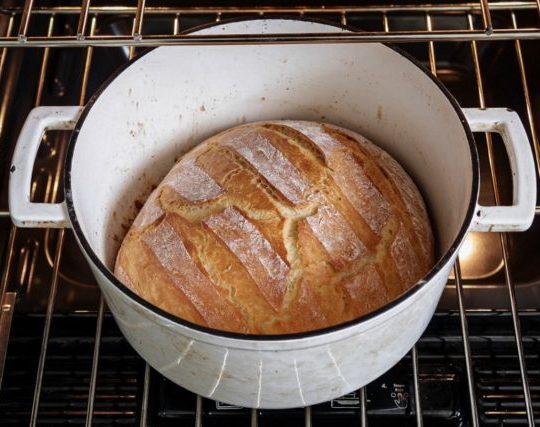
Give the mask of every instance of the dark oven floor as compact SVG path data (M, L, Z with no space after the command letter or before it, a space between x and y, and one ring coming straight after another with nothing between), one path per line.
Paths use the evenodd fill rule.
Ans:
M363 393L357 392L312 408L281 411L252 411L202 399L178 387L151 371L124 340L109 313L104 315L97 364L94 355L99 292L71 233L67 232L62 248L57 251L58 231L12 229L8 216L0 216L0 261L3 291L8 291L14 311L0 393L0 425L27 425L34 411L41 425L77 425L86 423L92 367L97 366L93 417L94 425L137 425L145 414L149 426L189 425L334 426L360 425ZM540 420L540 263L534 261L540 254L540 222L536 220L529 232L507 235L508 260L505 264L499 235L471 233L461 258L463 301L466 306L476 402L482 425L526 424L525 404L508 289L515 289L520 318L524 356L535 414ZM47 49L8 49L2 53L0 65L0 173L0 211L7 211L7 178L10 155L24 119L34 105L82 105L112 72L128 60L129 48L63 48ZM540 42L524 41L518 45L524 61L521 68L516 41L470 42L411 43L399 45L435 71L464 108L484 104L516 109L525 123L540 124ZM422 416L425 426L451 426L472 425L461 319L455 280L450 278L438 311L416 348L418 356L418 375ZM368 425L417 425L412 359L410 355L364 390ZM70 135L65 132L47 132L40 151L33 178L34 200L60 200L61 163ZM385 22L391 32L427 26L425 12L381 13L347 13L347 24L366 30L383 30ZM33 17L31 30L37 34L75 34L78 15L44 13ZM97 14L91 31L127 35L132 31L132 14ZM511 200L511 181L506 156L498 140L493 137L494 161L502 202ZM57 278L39 406L33 409L47 307L51 302L51 285ZM481 15L461 13L437 13L431 18L433 27L466 29L470 23L478 27ZM481 203L494 203L486 136L475 134L482 161ZM175 16L148 14L145 19L145 32L159 34L172 31ZM215 20L217 15L207 12L184 16L177 24L180 31ZM506 11L492 14L494 26L511 26L511 15ZM343 23L341 13L327 12L316 17ZM9 30L9 14L0 12L0 32ZM518 19L538 26L537 18L518 12ZM523 71L528 78L529 99L527 104L524 91ZM60 252L62 258L56 275L53 267ZM222 21L239 13L221 14ZM479 77L485 90L479 92Z

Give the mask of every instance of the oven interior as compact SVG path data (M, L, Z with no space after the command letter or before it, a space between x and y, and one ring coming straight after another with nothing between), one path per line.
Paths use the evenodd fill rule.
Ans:
M538 167L540 110L540 2L528 1L447 3L385 2L304 3L300 6L271 3L227 2L107 1L0 1L0 256L2 309L0 317L0 425L99 425L292 426L425 425L429 426L530 425L540 422L540 222L536 220L527 233L469 233L430 326L410 354L382 377L355 393L313 407L274 411L239 408L201 398L169 382L147 366L122 337L106 307L70 230L18 229L10 223L7 193L10 159L20 129L30 109L39 105L84 105L106 79L134 55L159 44L181 39L182 32L201 25L232 19L266 16L308 17L351 26L362 36L357 42L393 41L432 70L463 107L508 107L517 111L526 127ZM46 132L36 160L31 189L34 201L62 201L62 166L70 136L68 131ZM508 161L500 140L494 135L475 134L481 161L481 203L509 205L512 195Z

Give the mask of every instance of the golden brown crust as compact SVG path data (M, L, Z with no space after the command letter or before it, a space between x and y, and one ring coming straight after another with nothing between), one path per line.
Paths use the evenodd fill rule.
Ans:
M275 334L307 331L337 324L373 311L397 297L428 272L434 261L434 242L426 210L420 194L408 176L393 158L358 134L332 125L295 121L276 121L249 124L230 129L207 140L180 160L148 199L124 240L117 257L115 273L120 280L148 301L184 319L221 330L260 334Z

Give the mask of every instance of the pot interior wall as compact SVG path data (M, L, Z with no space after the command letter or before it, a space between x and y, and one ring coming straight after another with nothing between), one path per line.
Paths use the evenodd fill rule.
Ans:
M90 246L107 267L112 268L118 247L139 206L182 153L213 134L240 123L270 119L299 119L329 122L361 133L393 155L411 175L425 196L436 231L441 254L448 250L466 217L472 184L472 161L465 131L450 102L428 76L405 57L382 44L337 44L333 45L304 45L160 47L145 55L120 74L99 97L88 113L78 135L71 168L73 197L76 215ZM260 21L227 24L205 32L312 32L338 30L321 24L284 20Z

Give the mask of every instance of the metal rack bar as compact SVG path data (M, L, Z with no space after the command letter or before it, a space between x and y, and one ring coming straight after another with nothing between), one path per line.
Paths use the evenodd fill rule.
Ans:
M384 12L383 15L383 27L384 31L386 34L390 33L389 24L388 16L386 12Z
M103 296L100 296L95 335L94 348L92 359L92 364L88 398L86 420L85 426L92 427L94 407L96 387L100 347L104 313L104 301Z
M195 427L202 427L202 397L198 394L196 397L196 404L195 423Z
M253 408L251 411L251 419L250 426L253 427L258 427L258 416L257 409Z
M306 406L304 410L304 427L312 427L312 411L310 406Z
M27 287L25 289L31 289L33 284L36 265L37 260L39 251L39 242L36 240L32 240L27 242L27 246L24 246L21 250L22 254L24 250L25 257L24 258L25 260L23 273L19 275L19 282L18 284L19 288Z
M540 30L536 28L523 28L518 30L510 29L494 29L491 35L482 30L446 30L420 31L395 31L390 34L379 32L361 32L292 34L282 33L278 34L224 35L164 35L135 38L131 36L103 35L90 36L80 39L75 36L53 36L49 37L35 36L19 39L11 37L0 37L0 47L17 47L26 48L49 47L119 47L123 46L146 47L165 45L188 45L192 46L213 45L270 44L327 43L359 43L389 42L398 43L404 42L457 41L490 40L494 41L519 39L526 40L540 40Z
M421 399L419 383L418 364L418 354L416 344L412 349L412 354L411 352L412 359L413 375L413 379L415 398L415 402L416 422L418 427L423 427L423 419L421 403Z
M436 62L435 56L434 43L433 41L429 41L428 44L428 54L429 58L430 70L435 76L437 75ZM432 20L430 12L426 13L426 26L428 31L432 31Z
M82 0L82 3L80 11L80 15L77 30L77 38L79 39L83 39L85 35L86 31L87 20L89 15L90 1L91 0Z
M14 310L15 299L14 296L8 296L8 284L13 260L15 239L17 230L15 226L11 224L9 235L7 242L6 252L4 266L0 282L0 300L2 304L2 309L0 312L0 388L1 390L4 369L9 341L11 322ZM5 66L5 62L7 54L7 48L2 48L0 55L0 82L2 78ZM11 35L13 29L14 15L10 15L6 30L6 35ZM9 211L5 216L3 211L1 217L9 216ZM2 128L0 124L0 134ZM9 310L6 309L9 304Z
M173 22L173 35L177 35L179 33L180 23L180 15L178 14L176 14L174 19Z
M54 307L58 284L58 273L62 254L62 250L65 234L65 229L59 229L55 258L55 262L53 271L51 287L48 298L44 329L42 340L37 372L36 383L34 391L31 413L30 426L36 426L40 400L45 363L48 345Z
M508 245L506 233L499 233L501 242L504 267L505 282L508 292L515 340L518 356L519 366L528 423L531 427L535 424L533 408L528 380L526 364L524 355L520 323L515 296L514 285L511 276L508 260ZM491 134L486 133L486 138L491 177L494 195L496 204L500 206L500 198L499 187L492 142ZM482 75L479 60L476 42L471 41L471 50L477 83L480 108L486 108ZM468 19L469 29L473 24L472 15L468 13Z
M46 71L48 64L50 52L50 48L45 48L43 52L43 56L40 69L38 85L36 96L36 100L35 107L42 103L41 102L43 91L44 84L46 73ZM48 27L48 34L52 34L54 28L55 20L55 16L53 15L49 18Z
M141 405L140 422L140 427L147 427L148 407L149 394L150 384L150 379L151 371L150 366L146 362L145 367L143 386L143 392Z
M484 26L484 30L487 34L491 34L493 32L493 28L490 10L489 4L487 0L480 0L480 2L482 17Z
M154 15L165 14L189 14L238 13L252 14L267 13L296 13L300 11L307 13L341 13L344 9L349 13L368 13L373 12L377 13L398 12L433 12L437 13L452 12L472 13L481 11L483 7L480 1L475 2L443 3L439 4L425 3L421 4L400 2L388 5L369 4L340 6L328 5L323 7L317 6L216 6L149 6L145 8L145 13ZM506 10L536 10L540 8L538 0L531 0L527 1L507 1L493 2L489 4L489 10L493 11ZM91 6L88 11L92 14L119 14L128 15L137 13L138 6L122 6ZM39 6L32 9L32 14L48 14L52 13L63 14L80 14L81 8L77 6L53 6L47 7ZM0 7L0 13L20 13L24 10L20 6Z
M4 130L8 113L8 109L13 99L14 95L15 83L14 75L18 74L18 70L20 67L20 60L16 57L21 55L13 52L14 59L7 69L7 74L5 78L3 97L0 101L0 137L4 142ZM8 28L10 32L5 34L11 35L14 17L13 14L8 21ZM6 48L1 50L6 53L4 55L4 62L7 54ZM2 69L2 78L6 71L5 69ZM10 26L10 20L11 22L11 29Z
M360 390L359 394L360 404L360 415L361 427L367 427L368 423L367 417L366 402L366 391L364 386Z
M84 66L83 75L81 83L81 87L79 99L79 105L84 107L89 77L89 72L91 67L92 61L93 51L93 47L89 47L86 49L86 53ZM97 18L94 16L91 20L90 31L90 35L93 35L95 32Z
M0 81L1 81L4 68L5 64L5 61L7 53L7 48L3 48L1 49L0 58ZM14 15L11 15L8 21L8 23L6 31L6 36L10 36L12 32L14 20Z
M7 353L7 348L9 343L9 339L12 319L17 295L15 292L4 292L1 300L0 323L0 386L2 382L3 374Z
M520 372L521 380L523 389L526 412L528 422L531 427L535 425L534 413L528 378L528 376L523 347L521 328L515 295L514 285L511 278L510 270L508 264L508 246L506 234L502 233L500 235L502 247L503 257L505 265L504 274L505 272L505 280L509 295L515 340L517 349Z
M144 14L144 10L145 0L138 0L138 5L137 12L133 20L132 32L131 36L134 41L141 41L142 37L141 33ZM129 49L129 58L130 60L134 57L135 53L135 46L131 45Z
M22 40L26 38L29 23L32 11L33 4L33 0L26 0L22 11L22 15L18 33L18 38Z
M135 16L134 23L133 33L132 35L134 39L140 39L142 36L142 27L144 15L145 4L145 0L138 0L138 4L137 9Z
M463 340L467 378L467 382L469 397L469 401L471 412L472 427L479 427L479 422L478 411L476 398L474 378L473 374L472 357L468 329L468 324L463 299L463 287L461 279L461 271L459 257L454 264L454 275L458 300L460 319L461 331Z

